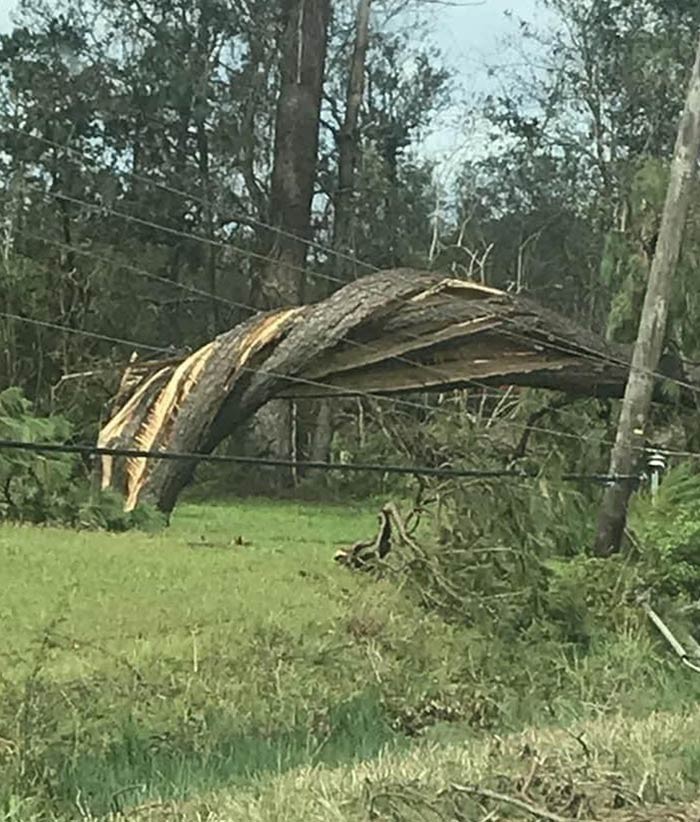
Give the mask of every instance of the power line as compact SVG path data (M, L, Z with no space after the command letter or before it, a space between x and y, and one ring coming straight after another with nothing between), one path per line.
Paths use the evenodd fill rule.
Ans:
M385 396L349 387L345 389L317 381L262 369L256 369L245 366L241 370L256 374L264 374L290 382L318 387L326 391L331 390L346 396L350 393L372 400L382 401L422 411L433 410L422 404L403 399ZM17 321L51 329L150 351L170 355L171 349L153 346L122 338L106 335L4 312L0 312L0 316ZM522 431L526 430L585 443L588 438L578 435L505 419L501 419L499 424ZM678 451L674 452L668 451L667 455L680 456L692 456L686 452ZM430 367L408 360L402 360L418 367L430 369ZM604 444L613 444L605 440Z
M147 220L57 192L44 192L36 186L32 186L42 193L99 211L102 210L115 216L175 235L224 248L228 248L243 254L266 261L267 257L229 243L199 236L193 233L171 228L155 222ZM602 360L630 367L623 361L589 348L595 356L586 355L575 347L567 340L560 338L569 348L564 349L545 340L537 340L542 346L598 362ZM397 354L394 359L444 378L450 376L432 366L417 362ZM538 430L555 435L582 440L582 437L526 425L519 425L510 421L502 420L503 424L533 431ZM695 388L689 384L658 372L649 372L654 376L676 383L687 388ZM342 285L348 284L339 278L313 271L307 272ZM512 319L495 310L496 315L506 323L516 324ZM492 387L473 378L470 383L492 391ZM370 349L372 347L357 341L345 340L348 344ZM327 390L332 387L327 384L307 380L307 384L322 386ZM352 389L352 393L380 398L375 394L370 394ZM271 374L283 379L292 380L287 375ZM409 405L408 401L392 400L398 404ZM534 341L521 335L522 338L532 346ZM238 302L237 307L256 309ZM421 340L417 335L411 335L410 339ZM407 305L409 301L404 298L399 301ZM303 238L292 235L300 242L304 242ZM294 270L309 271L297 266ZM335 389L337 393L347 393L340 389ZM415 407L424 408L415 403L409 403ZM556 336L547 332L548 337ZM581 346L585 352L587 346Z
M57 192L45 192L37 186L32 186L37 190L46 195L61 199L96 210L103 210L125 220L135 222L151 228L186 238L223 248L228 248L256 259L260 259L267 262L269 258L229 242L202 237L196 234L176 229L115 210L111 208L91 203L87 201ZM39 136L15 128L16 131L29 137L68 151L97 166L97 161L89 157L85 153ZM334 276L296 266L289 266L294 270L308 273L339 285L347 285L346 281ZM138 175L139 179L152 185L159 186L183 197L204 202L202 199L185 191L151 181L145 177ZM658 372L648 372L653 376L674 382L684 387L694 389L689 384ZM629 367L625 362L589 349L595 354L597 360L602 359ZM301 243L308 242L304 238L287 231L283 233ZM541 341L544 345L554 350L564 350L545 341ZM329 253L335 253L334 249L329 248L320 244L315 244ZM504 321L515 324L512 319L496 312ZM257 221L260 225L271 230L275 230L273 226ZM375 271L380 270L370 264L364 263L365 267ZM418 366L420 364L404 359L407 364ZM567 353L574 354L575 350L565 350ZM132 172L122 172L131 176ZM586 350L586 345L580 348ZM215 299L214 294L209 297ZM350 258L357 262L356 258ZM424 368L430 366L419 366Z
M193 233L171 228L77 198L57 192L44 192L37 186L32 186L43 194L61 199L96 210L103 210L128 221L133 221L151 228L220 247L229 249L256 259L269 261L268 257L228 242L202 237ZM339 255L376 272L379 268L349 255L344 255L329 247L313 242L287 231L274 227L261 221L250 219L253 223L272 231L276 231L301 243L307 243L323 250L328 253ZM595 357L588 357L592 361L603 360L629 368L630 364L611 355L598 352L582 344L574 348L564 349L542 339L539 343L551 349L580 356L583 351L591 352ZM137 178L143 182L157 186L183 197L204 203L206 201L196 195L151 180L131 172L126 171L121 173ZM83 152L17 128L12 129L29 137L68 151L95 165L99 164ZM697 387L685 381L648 369L642 371L653 377L667 381L693 391L698 391ZM297 266L287 266L293 270L310 274L342 286L348 284L345 280L320 272ZM407 359L402 359L405 363L424 368L431 368ZM496 312L504 321L515 325L513 319ZM570 341L563 338L558 339L570 346ZM547 332L548 337L557 338L554 334ZM215 295L208 295L212 299L216 299ZM527 341L533 343L528 338L522 337ZM473 379L474 384L480 384Z
M174 287L183 286L168 279L152 273L142 268L120 262L103 256L79 247L20 231L19 233L24 234L42 242L75 252L80 255L99 260L106 264L112 264L123 268L134 273ZM431 365L423 364L400 355L395 355L393 359L415 367L444 379L450 376L445 372ZM223 300L229 305L246 310L257 313L258 309L248 304L238 301ZM346 338L345 343L353 347L372 350L371 345ZM395 399L394 402L413 407L423 408L424 407L408 401ZM487 390L497 390L476 380L469 381ZM327 384L314 381L306 381L310 385L322 386L327 389L333 387ZM215 297L204 290L186 288L204 296ZM409 339L419 341L420 337L410 334ZM378 397L380 395L363 392L366 396ZM355 389L347 389L358 395L363 393ZM343 389L335 388L337 393L346 393ZM292 377L283 377L288 380ZM285 376L277 374L273 376ZM407 303L405 299L401 302Z
M107 207L100 206L78 198L69 197L58 192L43 192L35 186L33 186L43 194L48 194L59 199L64 199L71 202L88 207L94 210L102 210L129 221L133 221L146 226L180 236L225 248L232 248L236 251L267 261L268 258L253 252L228 243L200 237L196 235L167 227L149 220L144 220L135 216L126 214ZM434 366L423 364L407 358L401 355L395 355L394 359L433 374L441 378L450 377L447 373L435 368ZM347 344L357 347L365 348L371 350L371 346L365 343L351 340L346 340ZM309 273L314 273L320 276L342 285L348 284L338 278L327 276L313 271ZM493 387L485 384L473 378L470 382L492 391ZM419 342L420 338L416 335L410 335L408 338ZM251 306L246 306L246 304L238 303L237 306L256 310ZM409 304L409 300L403 299L398 301L404 304ZM297 270L303 271L303 269L296 267ZM378 290L375 291L379 294L383 293ZM324 384L318 383L325 387L329 387ZM355 391L352 393L363 393Z
M204 290L157 275L143 268L95 253L84 248L19 230L18 234L101 262L107 265L113 265L143 277L199 296L203 298L220 302L228 306L256 313L260 310L249 304L217 296ZM594 362L606 361L628 369L630 364L617 357L596 351L582 343L573 344L568 340L548 330L546 334L549 339L539 339L535 341L520 333L504 331L502 333L513 338L579 357ZM699 392L698 386L671 376L646 369L649 375L671 382L694 392ZM442 377L448 376L433 366L423 364L397 354L394 359L430 372ZM364 348L372 348L368 344L352 340L345 340L348 345ZM496 311L495 313L506 323L515 324L512 319ZM473 384L486 388L490 387L476 380L472 380ZM410 336L409 339L419 340L419 336ZM562 344L557 345L552 339Z
M367 399L388 402L424 412L436 410L419 403L351 388L344 389L314 380L282 374L268 370L243 366L240 370L255 374L263 374L291 382L305 384L339 392L345 397L349 392ZM0 317L100 340L168 355L172 354L171 349L152 346L135 341L87 331L46 321L39 320L5 312L0 312ZM501 419L500 424L522 431L527 430L552 436L571 439L581 442L587 442L589 438L583 436L505 419ZM655 449L666 455L690 458L700 457L700 453L669 449ZM613 444L604 439L604 444ZM644 447L639 447L639 451L645 451ZM301 463L293 464L303 467Z
M268 257L228 242L202 237L193 233L176 229L104 206L99 205L58 192L45 192L37 186L32 186L42 194L89 208L96 211L104 211L120 218L177 236L222 248L228 248L245 255L268 262ZM348 285L345 280L298 266L289 265L289 269L304 272L343 286ZM691 384L657 371L645 370L650 376L677 384L682 387L697 391ZM588 359L599 362L600 360L631 367L623 361L601 352L594 352L594 358L589 354ZM426 370L432 369L438 376L442 373L432 367L397 356L396 359ZM505 322L518 326L513 319L494 309L494 313ZM587 347L584 345L581 352L574 346L564 352L582 357ZM563 350L547 340L538 340L539 345L555 350ZM408 305L406 298L397 301ZM351 344L364 345L355 341L347 341ZM470 380L474 384L479 385L478 380ZM532 345L534 341L524 338ZM419 340L416 335L409 338ZM546 332L549 337L556 336ZM296 238L302 243L303 238ZM589 347L587 351L595 351ZM569 341L563 340L570 346Z
M322 388L326 391L334 391L341 396L355 395L380 402L384 402L422 412L435 410L434 408L412 401L370 392L352 387L342 388L318 381L284 374L264 369L243 366L240 370L254 374L265 374L288 382ZM171 355L171 350L150 346L133 341L81 330L17 315L0 312L0 316L35 325L44 326L57 330L134 347ZM579 435L506 419L499 419L500 424L518 431L530 431L579 442L587 442L589 438ZM612 445L606 439L605 444Z
M424 405L406 400L388 397L352 388L343 389L326 383L277 373L260 369L243 368L254 373L264 373L290 382L294 382L322 388L326 391L331 390L338 394L345 395L349 393L425 411ZM509 420L501 420L501 424L519 430L528 430L577 441L585 441L585 437L532 425L522 424ZM447 373L437 369L433 366L417 362L397 354L394 359L443 378L450 377ZM117 341L128 345L132 343L127 340L122 340L92 333L88 335L98 339L102 338L112 342ZM358 341L346 340L348 344L358 347L372 349L369 345ZM474 379L468 382L491 391L493 387ZM82 333L78 330L51 324L50 327L68 331L72 333ZM237 303L238 307L256 310L251 306L241 303ZM497 312L498 316L507 323L510 319ZM84 201L78 201L93 208L101 208ZM33 322L26 318L20 318L15 315L14 319L18 319L28 322ZM155 223L150 223L154 226L167 230L167 228ZM528 344L533 344L532 340L522 337ZM419 336L413 335L409 339L419 340ZM145 347L138 343L133 343L134 347ZM92 252L82 251L86 255L91 256ZM164 353L171 353L166 349L159 349ZM404 299L400 301L407 305L408 300ZM192 235L194 239L205 239ZM110 209L105 209L109 212L117 213ZM546 341L542 341L542 345L548 345ZM568 349L566 353L576 353ZM167 278L165 283L172 284ZM148 347L152 350L159 350L152 347ZM605 442L610 445L613 443Z
M286 375L263 369L256 369L245 365L241 370L255 374L264 374L290 382L322 388L326 391L331 390L343 396L352 394L381 402L385 402L423 412L433 409L422 404L408 400L368 392L350 387L344 389L314 380ZM152 351L169 355L173 352L168 349L158 348L126 339L113 337L57 324L16 315L0 312L0 316L35 325L43 326L65 332ZM535 432L579 442L586 442L588 438L578 435L505 419L501 419L499 424L521 431L529 430Z
M571 341L552 332L547 329L546 336L551 339L545 340L538 339L536 343L548 348L575 355L592 362L600 362L601 359L612 364L620 366L628 370L632 367L631 363L612 355L599 352L582 343L573 344ZM641 371L651 377L667 381L696 393L700 392L700 387L686 381L643 367ZM503 331L504 335L534 343L531 339L522 334L507 331ZM556 340L560 345L555 344L550 340Z
M259 219L245 215L236 215L231 221L255 226L299 242L355 264L372 271L380 271L377 267L350 254L346 254L314 240L303 238L287 230L274 226ZM208 207L211 203L203 197L173 186L153 180L143 175L124 169L115 172L121 176L127 176L137 181L160 189ZM90 157L83 151L14 126L7 126L8 130L62 150L74 155L100 169L105 169L105 165Z
M259 309L247 303L220 298L205 291L184 285L155 274L145 269L110 258L80 247L63 242L39 236L21 230L17 233L45 243L117 267L122 268L137 275L174 287L181 288L212 299L219 299L227 305L255 313L259 313ZM395 360L420 369L441 378L450 377L447 373L431 365L417 362L399 354L392 356ZM369 350L374 350L370 344L345 338L344 343L352 347ZM499 390L477 380L470 380L473 384L494 392ZM420 341L420 337L414 334L407 336L409 340ZM407 304L407 300L401 300L402 303ZM327 385L322 382L317 385ZM362 393L356 391L352 393Z
M260 457L207 454L195 452L156 451L75 444L41 443L0 439L0 449L40 453L75 454L85 456L105 456L173 461L202 462L225 464L238 464L268 467L300 468L317 470L363 472L443 478L476 478L485 479L512 478L524 480L535 479L543 476L537 472L514 469L469 469L435 468L427 466L406 466L376 463L331 463L316 461L301 461ZM640 475L621 475L569 473L557 477L563 481L607 483L640 480Z
M157 222L123 212L107 206L98 204L57 191L46 191L36 184L29 184L29 186L43 195L67 202L99 212L107 213L129 222L159 231L184 239L192 240L219 248L231 250L248 257L269 263L270 257L242 247L230 242L205 237L183 230L163 225ZM343 281L304 267L286 263L286 268L303 274L306 273L323 278L347 284Z
M241 366L240 370L252 374L262 374L289 382L323 389L325 393L331 391L342 396L355 395L382 402L386 402L424 412L431 409L422 404L400 398L371 393L367 391L351 387L343 388L319 381L297 376L288 375L266 369ZM45 321L37 320L19 315L0 312L0 316L10 319L34 325L42 326L65 332L129 346L164 354L171 355L172 350L164 348L158 348L130 340L77 329Z
M132 347L152 352L170 354L172 353L169 349L153 346L135 341L88 331L81 329L77 329L47 321L40 320L6 312L0 312L0 317L7 319L63 332L74 334L99 340Z
M105 264L121 268L142 277L201 297L208 300L222 303L230 307L250 309L250 306L227 299L190 285L176 281L149 271L141 267L112 258L103 256L85 248L31 233L20 228L16 233L29 239L47 244L78 255L94 259Z

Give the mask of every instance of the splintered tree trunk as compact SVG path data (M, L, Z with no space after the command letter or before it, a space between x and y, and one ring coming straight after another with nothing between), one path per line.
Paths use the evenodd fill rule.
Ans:
M331 0L289 0L285 5L285 25L281 45L281 82L277 108L269 219L272 227L269 240L269 261L263 274L260 289L260 302L265 309L297 304L302 301L304 285L303 272L311 230L310 218L316 172L321 104ZM265 450L273 456L288 459L293 451L291 408L287 401L271 402L258 416L258 432L263 434L268 443Z
M354 44L347 90L344 120L338 138L338 184L334 204L333 245L335 253L335 270L337 279L344 280L356 275L355 267L352 261L355 251L353 238L354 232L354 208L355 180L360 148L358 130L359 116L364 93L366 56L369 42L369 28L372 0L358 0ZM333 413L327 401L321 401L313 435L312 458L317 461L326 461L329 456L333 433Z
M381 272L353 281L320 303L259 314L181 359L131 363L97 443L102 447L208 454L225 438L237 432L266 402L280 398L331 398L462 388L475 382L481 385L520 385L549 388L579 396L622 397L628 377L629 348L611 345L591 332L521 296L428 272L401 269ZM141 502L152 502L168 513L193 472L195 462L105 456L101 462L101 485L123 495L127 511ZM666 356L659 365L663 373L686 382L700 378L683 370L683 363ZM681 388L679 400L695 411L695 391ZM657 399L668 401L668 396L659 391Z
M614 475L629 475L635 467L635 454L643 446L648 414L665 334L673 273L677 264L700 147L700 48L699 44L689 86L685 108L680 122L661 225L648 283L615 443L610 464L610 473ZM620 481L607 488L599 514L594 550L598 556L607 556L619 550L624 530L631 487L629 481Z

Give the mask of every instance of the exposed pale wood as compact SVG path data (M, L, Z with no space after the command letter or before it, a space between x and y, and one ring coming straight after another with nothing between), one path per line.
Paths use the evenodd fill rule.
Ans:
M99 443L106 446L129 447L146 443L153 449L208 453L272 398L396 393L414 390L445 390L477 383L531 385L591 396L622 396L627 375L628 351L612 347L598 337L530 301L489 288L447 279L438 274L401 269L377 273L353 282L316 305L271 311L252 318L181 360L129 365L129 379L123 381L124 396L115 397L115 413L100 433ZM123 493L129 508L141 501L153 502L170 512L195 465L181 462L139 460L127 467L118 459L103 464L102 483ZM673 361L661 364L668 373L687 378ZM693 402L693 392L683 392L683 400Z
M355 341L332 353L314 368L304 372L306 377L314 380L323 378L330 374L334 374L399 357L408 357L412 353L439 343L448 341L491 328L497 327L503 323L492 316L486 317L454 324L436 331L429 331L426 323L410 331L408 327L392 336L383 337L381 344L367 343Z

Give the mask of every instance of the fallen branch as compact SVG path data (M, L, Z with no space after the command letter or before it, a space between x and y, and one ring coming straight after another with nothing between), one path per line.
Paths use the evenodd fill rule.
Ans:
M496 792L488 789L475 786L464 786L456 784L451 784L450 789L455 792L486 799L510 805L519 809L537 818L547 820L550 822L581 822L581 820L575 820L569 817L564 817L534 805L518 798Z
M392 501L384 505L379 514L379 529L374 539L357 542L351 548L337 551L333 558L338 562L352 568L363 568L373 561L384 559L391 549L393 535L396 531L402 544L412 549L415 553L424 559L424 553L418 545L407 532L406 526L397 507Z
M686 649L660 617L652 608L646 599L641 598L640 603L649 618L671 646L680 659L683 664L695 672L700 673L700 659L696 656L689 654Z
M372 540L356 542L350 549L337 551L333 559L342 564L354 568L366 568L372 561L383 559L391 549L392 526L391 521L391 513L386 505L379 513L380 524L376 537Z
M393 521L400 538L403 543L411 548L417 553L421 554L423 553L415 541L409 536L407 532L399 511L397 507L394 503L388 503L383 510Z
M531 413L527 419L522 435L512 455L512 460L522 459L525 456L530 437L533 431L533 426L544 417L550 414L553 414L565 407L575 402L581 398L566 395L558 398Z

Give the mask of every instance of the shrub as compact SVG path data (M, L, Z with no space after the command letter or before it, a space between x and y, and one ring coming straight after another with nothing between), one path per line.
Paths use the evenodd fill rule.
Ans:
M633 535L640 548L641 558L646 569L646 581L657 593L685 600L696 600L700 598L700 476L691 465L686 463L678 466L668 472L655 499L647 494L641 494L634 498L630 513L630 527Z
M131 529L150 530L164 526L165 517L150 506L141 506L133 512L124 513L119 497L111 493L96 492L91 489L87 471L78 456L55 453L46 454L15 449L0 449L0 520L4 519L39 524L53 524L120 531ZM0 438L31 443L65 443L72 434L70 423L61 416L40 417L35 414L30 403L18 388L10 388L0 392Z
M67 496L72 488L78 465L75 456L59 454L42 454L34 452L7 449L0 451L0 517L38 523L64 516ZM70 424L60 416L42 418L33 414L31 404L18 388L9 388L0 393L0 438L33 443L64 442L71 434Z

